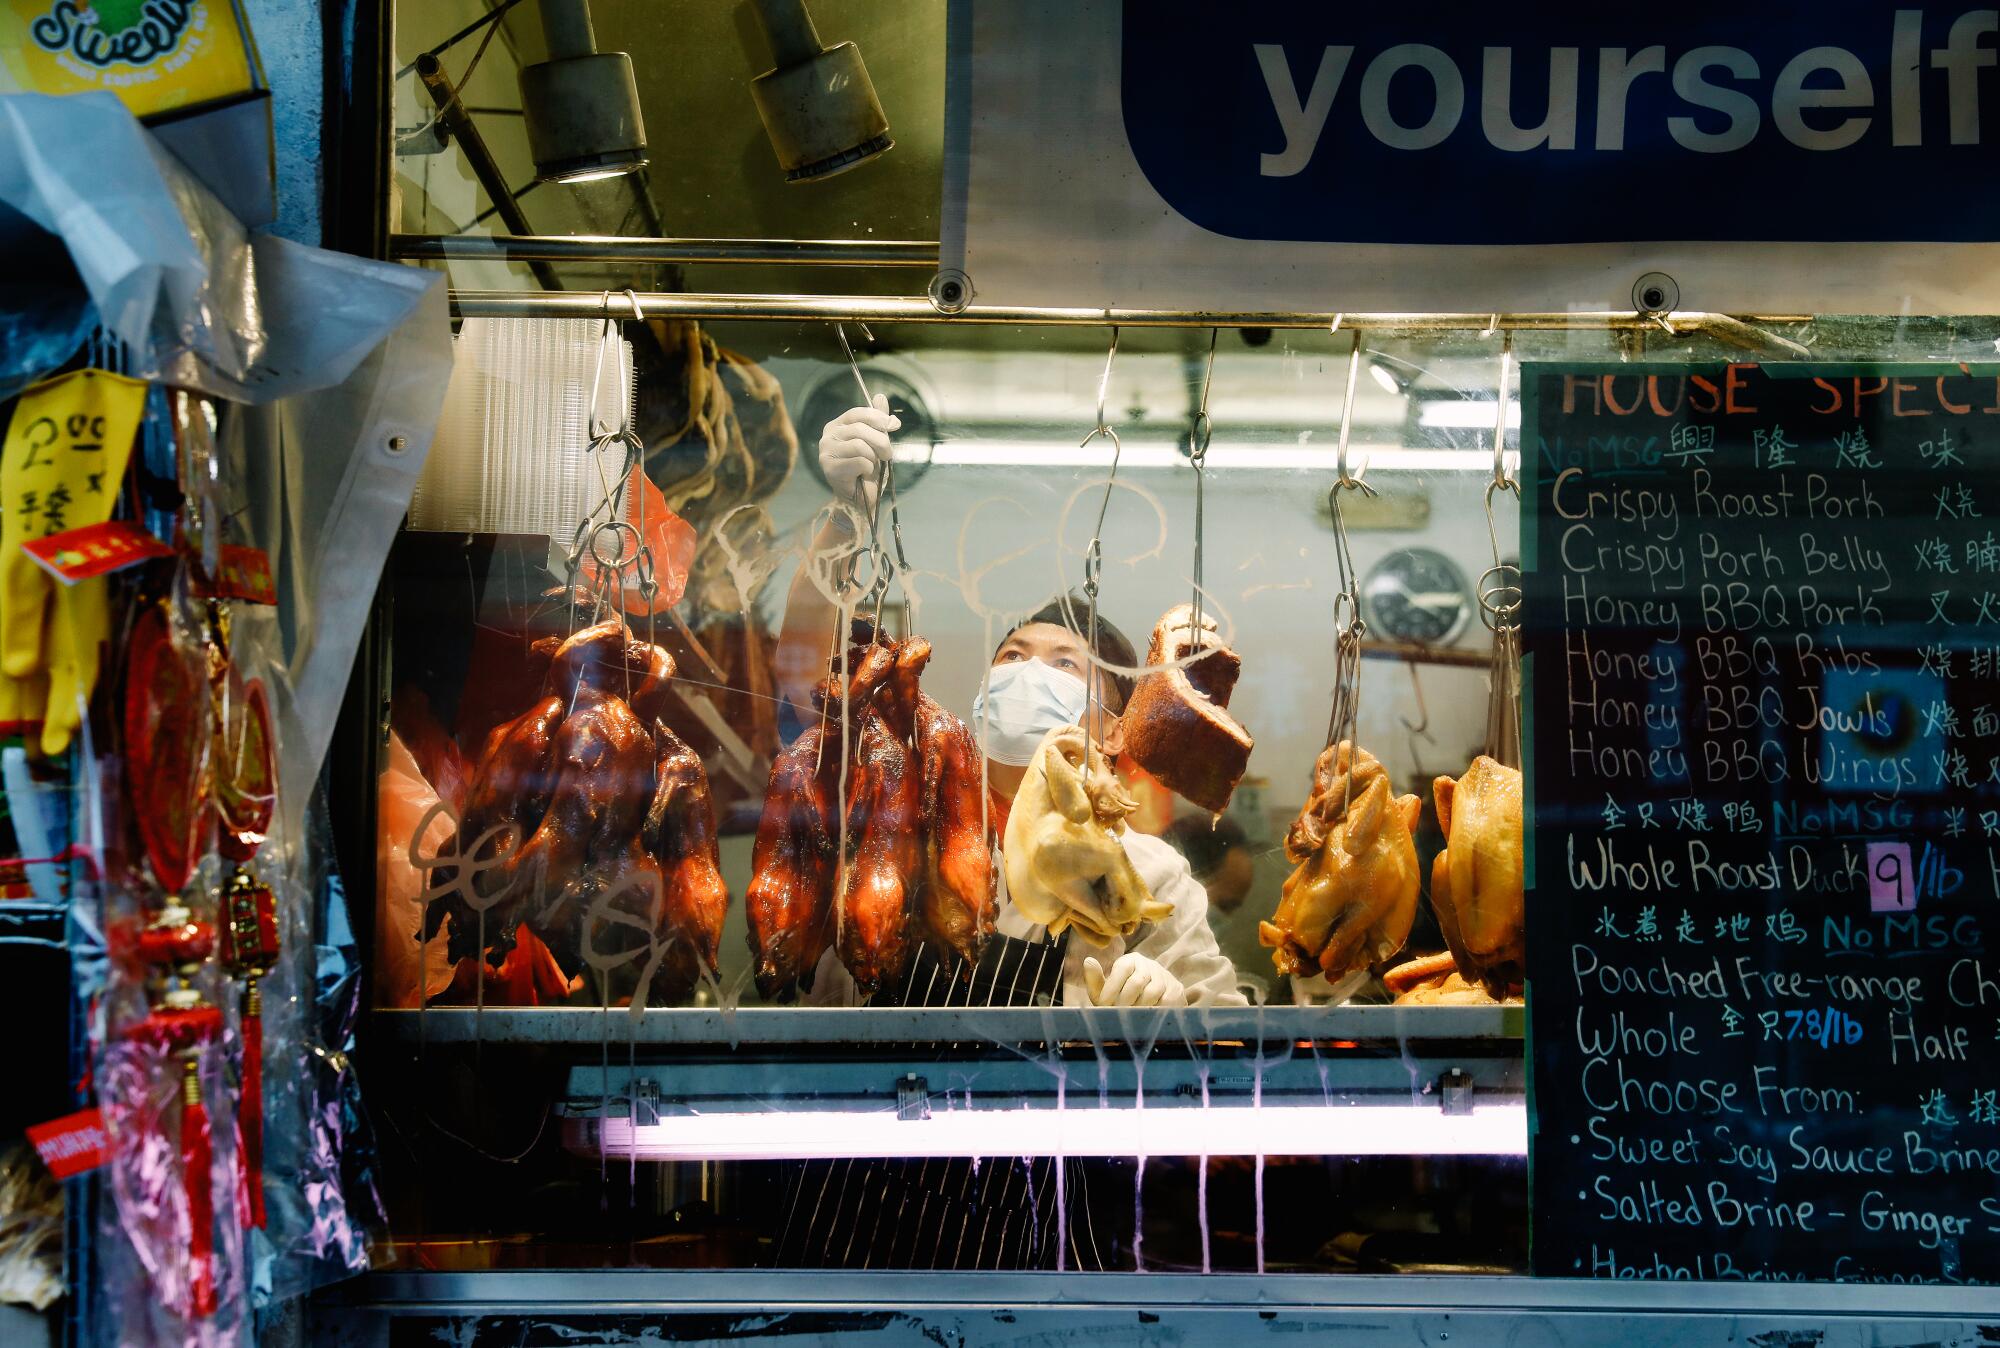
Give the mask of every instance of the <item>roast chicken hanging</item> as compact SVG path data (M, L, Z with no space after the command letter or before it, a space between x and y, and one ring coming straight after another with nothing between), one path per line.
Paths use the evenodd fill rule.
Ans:
M921 690L918 679L932 652L923 637L889 641L864 620L856 620L844 663L814 693L820 718L775 760L753 856L753 874L746 901L756 980L767 1000L810 978L830 945L866 998L900 977L918 943L929 943L943 961L968 974L992 929L996 910L992 859L982 814L980 758L969 729Z
M1482 753L1459 779L1439 776L1433 786L1439 821L1448 843L1433 863L1431 899L1457 968L1466 980L1481 982L1495 999L1519 990L1525 978L1523 792L1522 773Z
M1405 944L1417 909L1420 869L1412 837L1421 805L1416 795L1393 797L1386 770L1373 756L1343 740L1323 751L1315 765L1312 795L1287 833L1284 850L1297 867L1284 884L1280 905L1271 920L1259 924L1260 943L1273 949L1273 963L1280 973L1303 976L1322 972L1332 980L1395 955Z
M1216 640L1217 623L1204 615L1197 622L1190 604L1180 604L1167 611L1153 631L1147 662L1150 668L1138 681L1122 717L1126 752L1148 773L1197 806L1218 814L1225 808L1246 767L1254 740L1226 708L1242 667L1239 656ZM1202 652L1186 666L1173 663Z
M658 717L674 668L670 656L612 619L584 629L565 640L537 643L550 662L543 697L519 717L492 730L480 754L456 839L441 851L461 863L435 872L420 939L427 941L446 928L450 959L480 955L499 968L524 924L548 947L566 977L594 968L603 976L602 994L657 1003L685 1000L698 978L713 975L728 896L720 871L709 785L699 759Z
M1021 914L1055 935L1072 926L1087 940L1102 946L1115 936L1128 936L1143 922L1159 920L1172 911L1172 905L1154 898L1119 840L1137 803L1123 791L1107 762L1079 725L1050 730L1037 748L1011 808L1003 850L1010 898Z
M1441 953L1410 960L1386 971L1382 976L1383 986L1397 1005L1462 1006L1489 1006L1521 1003L1519 991L1505 997L1496 996L1476 982L1469 981L1460 973L1454 956L1449 950Z

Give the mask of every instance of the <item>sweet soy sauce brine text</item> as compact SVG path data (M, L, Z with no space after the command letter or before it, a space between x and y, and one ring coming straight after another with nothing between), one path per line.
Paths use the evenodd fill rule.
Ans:
M1527 366L1523 380L1526 612L1535 1261L1540 1274L1624 1278L2000 1282L2000 953L1988 947L2000 916L2000 370L1976 367L1777 367L1736 364L1706 368Z

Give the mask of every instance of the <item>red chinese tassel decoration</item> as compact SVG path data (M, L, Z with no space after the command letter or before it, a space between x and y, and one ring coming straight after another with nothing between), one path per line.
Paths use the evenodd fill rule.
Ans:
M266 838L276 799L274 742L268 701L262 682L242 679L228 652L229 614L223 603L210 601L207 651L213 712L211 720L214 782L211 806L217 824L217 851L237 866L221 904L222 965L244 983L241 1017L244 1056L238 1110L248 1182L251 1225L264 1228L261 978L278 962L279 940L273 890L255 879L248 867Z
M254 974L246 983L242 1028L244 1060L241 1089L242 1105L240 1119L252 1225L261 1229L266 1225L263 1180L263 1125L261 1068L263 1053L263 1038L261 1024L261 992Z
M270 888L255 881L247 870L237 870L223 899L221 915L222 959L225 968L245 981L240 1024L243 1054L239 1106L239 1122L243 1143L242 1163L247 1175L251 1225L261 1228L265 1225L263 1173L263 1129L261 979L275 962L278 948L274 897Z
M217 1308L215 1256L213 1245L212 1174L213 1150L210 1124L201 1096L197 1052L191 1052L184 1058L181 1144L184 1183L190 1223L189 1280L191 1307L197 1316L210 1316Z
M201 1092L199 1069L202 1047L220 1041L223 1027L221 1011L204 999L192 981L214 948L214 928L195 919L187 909L171 899L140 934L137 944L140 959L163 975L152 1012L125 1033L130 1039L157 1047L178 1063L181 1089L180 1138L183 1190L189 1218L188 1288L191 1314L200 1318L214 1314L218 1304L214 1240L212 1128Z

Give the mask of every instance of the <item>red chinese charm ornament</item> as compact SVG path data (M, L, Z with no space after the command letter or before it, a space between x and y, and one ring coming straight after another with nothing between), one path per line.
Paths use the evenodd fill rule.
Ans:
M269 887L255 880L247 870L236 870L222 897L220 909L223 966L244 982L241 1024L243 1059L240 1088L239 1117L249 1189L251 1224L261 1228L266 1224L262 1170L262 1069L263 1047L260 980L277 961L278 940L274 897Z
M248 868L268 834L276 798L276 772L268 701L261 681L243 681L229 653L229 612L220 599L209 600L206 651L212 741L208 808L213 812L218 853L236 866L219 903L223 967L245 985L240 1017L243 1056L239 1108L252 1225L264 1227L262 1069L263 1052L261 978L277 963L279 942L274 895Z
M167 600L144 604L130 635L123 730L127 762L127 786L137 830L158 886L170 896L185 888L197 859L207 802L203 768L205 737L193 731L205 713L203 670L175 638Z
M154 972L153 1008L147 1017L124 1033L129 1040L154 1046L179 1064L181 1081L180 1145L183 1189L189 1220L189 1290L191 1314L206 1317L218 1309L212 1193L213 1145L211 1126L201 1093L200 1061L203 1048L220 1040L223 1028L222 1011L206 1001L193 984L200 968L214 950L216 932L172 899L138 935L137 956Z

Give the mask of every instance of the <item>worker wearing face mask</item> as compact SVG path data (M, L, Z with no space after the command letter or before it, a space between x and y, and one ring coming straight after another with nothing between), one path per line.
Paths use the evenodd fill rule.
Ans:
M1244 1005L1233 967L1219 951L1207 920L1208 898L1180 853L1160 839L1127 827L1120 840L1152 897L1172 905L1172 913L1099 947L1074 929L1056 942L1009 903L1001 870L997 935L968 984L953 995L981 1002L1117 1006ZM1093 737L1114 764L1123 750L1120 717L1133 679L1106 667L1135 667L1138 659L1126 638L1100 616L1095 651L1074 628L1083 624L1084 601L1073 596L1047 605L1016 623L994 652L984 684L973 696L968 722L986 757L994 840L1004 837L1009 809L1043 736L1057 727L1082 723L1095 692ZM878 396L875 407L856 407L827 424L818 446L823 476L833 490L868 510L898 422ZM839 616L802 570L792 587L777 661L781 691L796 705L806 707ZM831 955L814 978L814 1001L851 997L851 984ZM816 550L850 546L853 539L845 516L837 516L813 543ZM923 969L912 968L909 1002L926 1000Z

